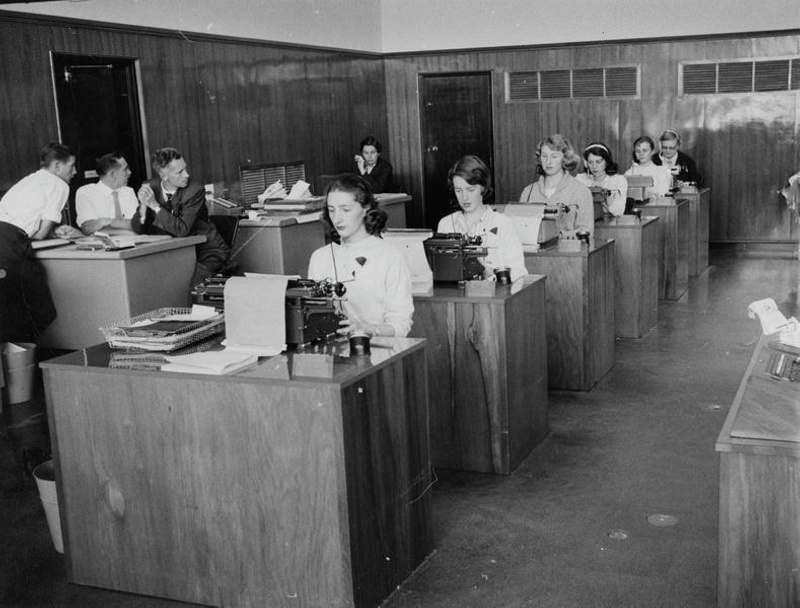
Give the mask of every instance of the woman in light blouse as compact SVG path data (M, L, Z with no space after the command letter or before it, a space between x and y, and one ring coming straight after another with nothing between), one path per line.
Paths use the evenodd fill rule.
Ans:
M655 149L655 145L652 139L648 136L641 136L635 140L634 144L633 159L633 165L625 172L625 176L652 176L654 181L654 186L645 189L644 198L656 198L665 196L670 190L672 179L671 173L668 169L653 162L653 156Z
M607 192L602 211L607 215L618 216L624 215L627 193L627 181L624 176L617 174L618 166L613 160L611 153L607 146L601 142L592 142L583 151L584 164L586 171L576 176L577 181L589 188L597 187Z
M458 233L470 236L480 236L482 240L481 246L487 248L488 254L482 262L486 270L484 279L495 280L494 269L509 268L512 282L527 274L521 242L510 219L486 205L493 202L492 176L488 167L478 156L467 155L457 161L448 173L448 183L460 208L461 209L443 218L438 222L437 233Z
M344 309L347 318L342 321L338 333L345 335L354 332L366 332L374 336L406 336L411 328L413 309L411 275L403 253L380 236L386 221L386 212L379 209L369 186L363 177L353 174L343 174L336 177L326 188L326 206L323 213L334 229L333 242L315 251L310 260L308 277L315 280L329 280L342 283L346 289Z
M520 197L520 202L542 203L551 206L564 205L565 212L560 214L557 222L561 238L575 238L578 231L592 232L594 224L594 208L592 195L588 188L579 182L570 174L578 165L581 160L569 142L561 134L553 134L540 142L537 148L537 171L539 179L525 188Z

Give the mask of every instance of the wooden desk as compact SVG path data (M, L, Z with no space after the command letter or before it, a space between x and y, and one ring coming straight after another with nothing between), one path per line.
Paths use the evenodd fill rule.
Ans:
M709 264L709 224L710 188L702 188L695 192L680 192L674 195L677 199L686 199L689 204L689 276L697 276L706 270Z
M614 239L615 275L615 320L616 336L623 338L641 338L656 324L658 309L658 217L644 217L640 220L631 215L612 218L606 217L595 223L595 235L601 238Z
M768 339L762 338L754 353L716 444L720 459L718 585L718 606L748 608L752 606L791 607L800 606L800 456L800 385L772 379L764 373L770 350Z
M104 337L98 328L162 307L183 307L189 305L190 284L196 261L195 245L205 241L205 236L192 236L141 244L132 249L109 252L103 251L78 251L75 245L37 251L36 256L46 270L49 285L58 314L57 318L48 328L41 338L41 346L62 349L78 349L104 341Z
M298 223L293 216L274 216L257 220L242 219L232 248L231 263L236 264L237 272L250 272L307 276L309 260L313 251L325 245L325 235L322 221L316 220L306 223Z
M553 248L525 254L525 262L529 273L547 275L547 310L548 384L550 389L589 390L614 366L614 241L596 238L588 246L576 241L561 241Z
M435 285L429 294L414 296L415 311L412 335L429 339L428 384L429 388L432 458L436 467L509 475L547 433L547 363L545 317L545 277L527 277L509 286L495 285L495 295L467 296L464 287Z
M412 196L405 194L392 194L386 193L377 195L376 199L380 208L387 212L387 228L406 228L406 203L412 201Z
M260 360L258 366L231 376L208 376L110 368L119 362L108 347L98 346L42 363L54 457L68 580L74 583L215 606L375 606L409 576L430 552L430 472L424 342L410 339L383 339L390 349L373 344L370 358L346 358L329 349L333 362L329 377L294 377L299 355L284 355Z
M659 299L668 300L677 300L688 290L688 265L690 231L689 222L689 202L684 199L677 200L666 198L656 199L640 207L644 216L654 215L659 217L659 236L660 262L658 274L659 288Z

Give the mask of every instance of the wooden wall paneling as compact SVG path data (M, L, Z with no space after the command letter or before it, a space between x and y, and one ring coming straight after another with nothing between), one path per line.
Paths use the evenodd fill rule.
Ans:
M48 45L36 31L15 27L14 23L6 22L0 19L0 53L5 59L0 62L0 110L0 130L8 147L0 171L0 192L5 192L22 177L38 169L38 153L44 143L58 139L56 116L54 107Z

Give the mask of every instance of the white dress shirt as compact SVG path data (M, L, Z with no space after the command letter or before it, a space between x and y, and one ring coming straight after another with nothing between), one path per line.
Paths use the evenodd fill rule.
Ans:
M115 215L113 196L113 190L100 181L85 185L78 189L76 196L77 225L81 226L85 221L103 218L109 218L114 219ZM123 219L130 219L137 212L139 204L133 189L127 185L118 189L119 203Z
M0 221L12 224L25 231L32 238L38 231L42 220L48 220L53 222L57 225L61 223L61 214L69 195L69 186L65 181L45 169L40 170L27 176L15 184L0 200Z

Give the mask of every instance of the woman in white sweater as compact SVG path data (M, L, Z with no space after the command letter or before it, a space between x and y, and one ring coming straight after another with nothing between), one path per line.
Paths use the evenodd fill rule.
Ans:
M504 215L496 212L486 205L493 203L493 192L491 172L486 164L476 156L468 154L455 163L448 173L448 182L460 210L444 217L438 222L437 233L459 233L464 235L481 237L481 246L486 248L488 252L482 263L485 267L484 280L495 280L495 270L509 268L512 283L527 274L522 246L512 221Z
M664 197L671 188L672 176L669 170L663 166L653 163L653 156L655 149L655 145L652 139L648 136L641 136L634 141L633 163L631 167L625 172L625 176L652 176L655 184L650 188L645 189L644 199Z
M369 186L362 177L354 174L341 174L327 186L324 217L334 227L333 242L312 253L307 277L316 280L329 279L343 284L346 288L344 307L346 317L337 333L344 335L354 332L367 332L374 336L406 336L411 328L413 309L410 272L402 252L382 239L381 232L386 222L386 213L379 209Z
M605 215L620 216L624 214L627 194L627 179L617 173L618 168L607 146L601 142L592 142L583 151L584 164L586 171L576 176L577 181L589 188L599 188L607 192L603 206L603 211Z

